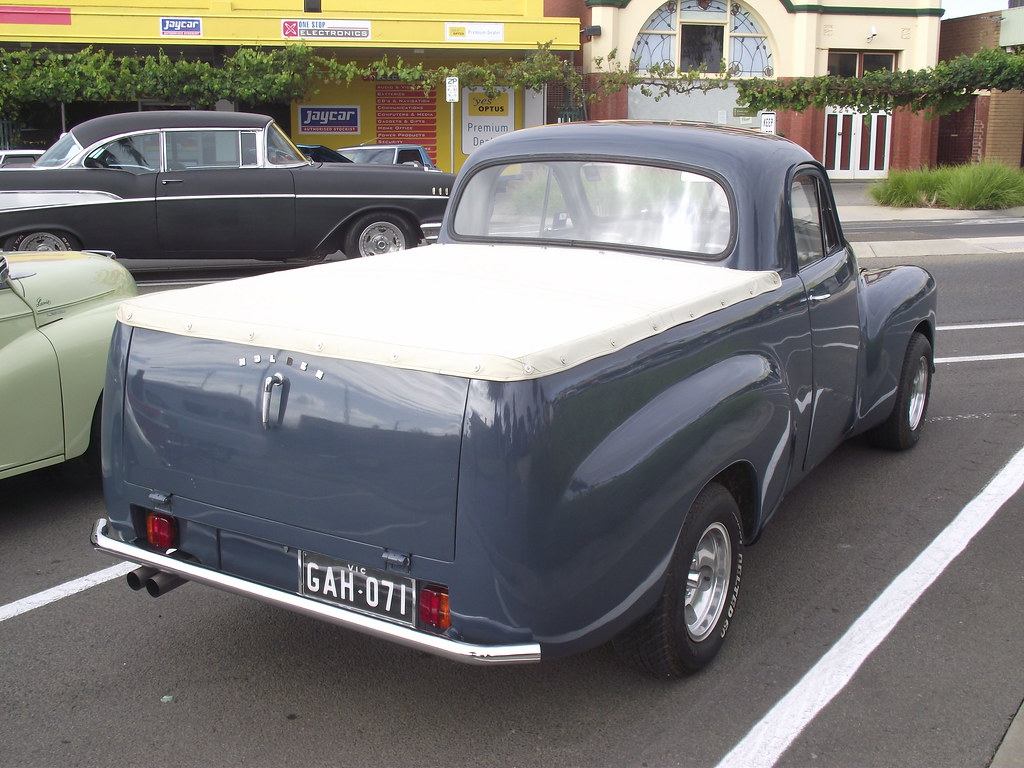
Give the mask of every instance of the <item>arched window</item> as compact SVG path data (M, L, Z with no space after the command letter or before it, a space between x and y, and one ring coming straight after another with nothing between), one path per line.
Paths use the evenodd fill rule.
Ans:
M773 77L772 54L764 31L744 5L734 0L670 0L658 8L644 24L634 44L631 57L644 71L658 64L682 72L703 67L710 73L722 72L723 60L730 75L752 77Z

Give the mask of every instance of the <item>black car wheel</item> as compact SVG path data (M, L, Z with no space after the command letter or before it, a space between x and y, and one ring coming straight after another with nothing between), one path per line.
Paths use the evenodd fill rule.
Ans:
M365 257L403 250L413 247L417 244L413 228L398 215L387 213L371 213L359 217L347 231L342 249L347 258Z
M931 377L933 366L933 351L928 339L918 332L911 336L903 362L893 410L887 420L867 433L869 441L876 446L893 450L906 450L917 444L924 421L930 396Z
M23 233L10 237L6 242L4 248L9 251L71 251L78 250L79 246L76 240L68 234L58 231L37 231Z
M721 648L733 617L738 596L742 569L743 547L738 506L729 492L721 485L712 482L700 493L686 517L670 563L664 590L654 609L616 638L613 643L616 652L628 663L657 677L674 678L698 671L708 664Z

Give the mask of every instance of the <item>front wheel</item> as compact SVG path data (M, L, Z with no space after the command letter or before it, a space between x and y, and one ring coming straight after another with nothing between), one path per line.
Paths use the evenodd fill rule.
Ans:
M79 245L73 237L65 233L56 230L52 231L39 231L22 233L8 238L4 245L5 250L12 251L71 251L78 250Z
M366 257L408 249L416 245L415 233L408 223L398 215L387 213L370 213L359 217L347 231L342 249L347 258Z
M885 422L866 433L869 441L876 446L893 450L907 450L918 442L929 402L933 359L932 347L927 338L917 332L911 336L903 362L893 410Z
M739 592L743 555L739 510L734 498L723 486L712 482L700 493L686 517L670 563L663 592L653 610L613 640L615 651L628 663L657 677L676 678L698 671L710 662L722 646L733 617Z

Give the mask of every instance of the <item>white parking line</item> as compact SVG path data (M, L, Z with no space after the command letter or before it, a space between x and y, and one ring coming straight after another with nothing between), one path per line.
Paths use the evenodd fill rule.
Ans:
M1006 353L1004 354L965 356L941 358L935 358L934 364L990 361L1020 359L1024 359L1024 353Z
M972 323L937 326L936 331L950 331L973 330L1002 328L1019 327L1024 327L1024 321L1010 321L1006 322Z
M56 601L97 585L125 575L138 566L128 562L123 562L102 570L43 591L0 607L0 622L6 620Z
M1024 486L1024 447L1011 460L906 569L894 580L825 655L805 675L721 761L716 768L772 768L782 754L817 715L844 688L867 658L881 643L924 592L990 520L1005 502Z

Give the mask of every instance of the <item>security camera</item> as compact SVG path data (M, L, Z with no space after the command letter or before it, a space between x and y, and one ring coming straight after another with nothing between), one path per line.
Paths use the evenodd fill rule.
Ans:
M867 38L867 42L871 42L876 36L877 38L877 31L875 27L871 27L871 30L869 35Z

